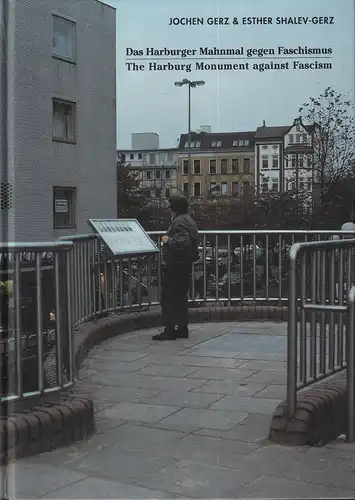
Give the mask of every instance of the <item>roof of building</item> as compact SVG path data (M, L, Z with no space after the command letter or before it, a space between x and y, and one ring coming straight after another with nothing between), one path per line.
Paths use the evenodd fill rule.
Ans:
M273 139L282 138L290 131L292 127L298 123L303 127L304 127L306 131L310 133L314 130L314 126L310 125L306 125L303 123L301 118L297 118L292 125L282 126L268 126L264 125L257 128L255 136L256 140L261 139Z
M222 150L220 149L227 150L250 149L254 148L254 141L255 131L247 131L245 132L215 133L191 132L191 146L195 151L196 149L203 150ZM186 148L185 146L188 141L188 134L181 134L178 149L182 150ZM195 143L199 143L198 147ZM218 142L220 145L216 146Z
M168 152L178 152L177 147L174 147L170 148L161 148L153 149L155 148L145 149L128 149L130 148L124 149L117 149L117 154L121 154L140 153L147 153Z

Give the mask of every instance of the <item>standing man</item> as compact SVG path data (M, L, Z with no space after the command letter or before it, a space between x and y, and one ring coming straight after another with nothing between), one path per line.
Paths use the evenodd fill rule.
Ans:
M192 265L198 258L198 252L199 238L197 226L195 222L188 213L189 205L187 199L182 196L174 196L169 199L172 221L166 235L162 236L163 250L163 269L161 302L164 330L161 334L153 336L153 340L161 341L172 340L179 338L188 338L189 334L188 327L188 291L190 286L192 274Z

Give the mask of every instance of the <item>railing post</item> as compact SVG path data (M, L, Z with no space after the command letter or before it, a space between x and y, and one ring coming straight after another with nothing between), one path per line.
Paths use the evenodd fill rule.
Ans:
M297 259L299 251L299 244L294 244L291 248L289 256L290 262L289 291L288 314L288 326L287 349L287 405L289 418L292 418L296 410L297 392L297 301L296 278Z
M348 441L353 442L355 441L355 341L354 337L355 331L355 287L352 287L349 293L348 300L348 314L347 337L347 383L348 405L348 422L347 437Z

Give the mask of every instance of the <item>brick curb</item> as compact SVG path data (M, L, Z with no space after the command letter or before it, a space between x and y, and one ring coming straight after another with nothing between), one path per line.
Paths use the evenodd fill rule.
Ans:
M42 402L25 411L15 414L10 414L7 419L0 419L0 451L1 455L0 465L4 465L11 460L55 449L89 437L94 432L93 401L88 395L76 391L71 393L57 395L56 399L51 402Z
M347 427L347 399L346 374L342 372L317 384L298 393L295 415L290 419L287 414L287 407L286 400L282 401L277 408L273 416L270 428L269 439L275 443L300 446L305 445L311 446L318 445L324 445L335 439L341 434L345 434Z

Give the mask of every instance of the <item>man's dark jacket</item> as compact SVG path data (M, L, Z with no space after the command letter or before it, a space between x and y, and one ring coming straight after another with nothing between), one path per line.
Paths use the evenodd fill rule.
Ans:
M164 263L168 266L177 264L188 265L194 263L198 258L198 253L199 239L197 226L194 220L187 213L174 218L166 234L169 236L168 243L163 246L163 253Z

